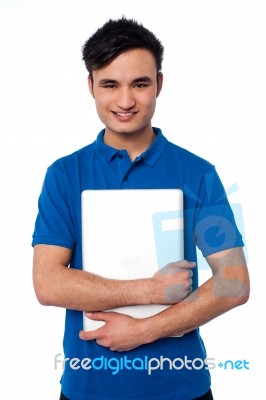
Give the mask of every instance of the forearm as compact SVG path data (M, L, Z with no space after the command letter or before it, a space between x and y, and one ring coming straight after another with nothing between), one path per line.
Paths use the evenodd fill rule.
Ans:
M98 330L87 332L82 331L79 336L85 340L91 340L96 339L98 343L113 350L124 351L133 349L141 345L150 343L158 339L171 336L185 334L205 324L211 320L235 307L245 303L249 297L249 278L242 248L237 248L230 250L226 250L212 255L208 257L208 262L211 267L214 276L189 295L182 301L151 317L140 319L134 319L118 313L96 313L91 315L92 319L105 321L105 325Z
M36 245L34 249L33 272L33 279L36 296L41 304L61 307L69 309L84 311L94 311L105 310L121 306L135 304L145 304L152 301L154 294L153 282L149 279L145 279L132 281L123 281L107 279L78 269L68 268L71 257L71 250L59 246L43 245Z
M79 269L68 268L71 257L71 250L62 247L49 245L36 245L34 249L33 278L35 291L40 304L57 306L75 310L92 311L101 311L124 306L144 304L173 304L185 298L191 290L191 269L196 265L185 260L169 264L154 274L154 276L146 279L124 280L118 280L108 279Z
M149 340L153 341L160 338L176 335L181 335L189 332L207 323L213 319L235 307L245 303L247 301L249 292L249 285L248 278L242 281L232 280L232 285L228 284L228 280L218 274L207 281L183 301L168 308L164 311L150 318L145 321L146 329L150 336Z
M153 293L153 285L151 279L143 279L128 281L107 279L87 272L62 266L57 268L57 274L54 274L52 279L47 278L35 285L39 288L36 292L38 298L41 303L45 305L49 305L61 307L69 309L85 311L93 311L106 310L122 306L137 304L144 304L150 301Z
M144 344L147 344L159 339L176 335L182 335L191 331L208 322L214 318L236 306L245 302L247 298L247 291L242 287L243 290L233 290L230 294L226 288L223 296L221 296L220 289L215 286L220 286L220 282L215 282L215 277L205 283L185 300L166 309L166 310L151 317L142 319L133 319L122 314L112 313L92 313L91 319L105 321L105 325L101 328L94 331L84 332L80 332L80 337L85 340L97 339L97 343L112 350L123 351L130 350Z

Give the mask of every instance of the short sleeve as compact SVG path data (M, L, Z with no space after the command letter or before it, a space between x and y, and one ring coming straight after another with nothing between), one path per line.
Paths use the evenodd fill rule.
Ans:
M196 246L201 250L204 257L220 251L244 245L242 240L242 236L238 230L232 210L229 204L223 185L214 167L209 173L205 174L201 183L198 201L198 205L195 214L194 229Z
M74 249L76 242L76 234L70 210L67 192L66 178L63 169L61 169L59 164L54 164L47 169L47 171L38 203L38 214L36 219L35 228L33 235L32 245L41 244L48 244L66 247L72 250Z

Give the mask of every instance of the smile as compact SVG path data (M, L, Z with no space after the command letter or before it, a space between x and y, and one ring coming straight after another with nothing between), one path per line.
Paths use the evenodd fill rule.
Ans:
M135 112L115 112L113 111L114 114L120 117L129 117L137 113L138 112L133 111Z

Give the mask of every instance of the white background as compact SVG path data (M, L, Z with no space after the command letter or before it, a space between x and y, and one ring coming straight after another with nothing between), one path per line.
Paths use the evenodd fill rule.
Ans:
M36 302L31 281L32 258L31 237L37 210L37 200L47 166L56 159L91 142L102 127L98 119L87 89L85 68L81 60L81 47L87 38L110 17L133 16L157 34L165 46L165 59L164 63L165 85L158 102L154 125L162 128L168 139L200 155L215 164L226 188L236 183L239 189L229 196L230 201L241 203L245 217L245 239L248 244L248 256L252 287L251 298L248 304L234 310L203 327L202 332L208 351L208 355L218 361L247 359L250 363L250 370L224 370L217 367L213 372L213 390L216 400L234 399L249 400L257 393L257 398L264 398L264 363L265 349L262 322L265 317L263 294L265 274L264 246L265 202L265 148L262 141L266 126L265 116L266 26L265 22L266 10L265 0L166 0L162 1L76 0L0 0L0 121L1 143L0 149L1 199L1 310L0 399L52 400L58 398L60 370L54 370L53 359L56 353L62 352L61 342L63 333L64 310L42 307Z

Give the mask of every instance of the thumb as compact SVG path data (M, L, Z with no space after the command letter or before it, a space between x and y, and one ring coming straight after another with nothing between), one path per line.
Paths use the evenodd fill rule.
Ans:
M88 318L92 319L93 320L106 321L108 319L106 314L108 313L102 312L85 312L85 316Z

